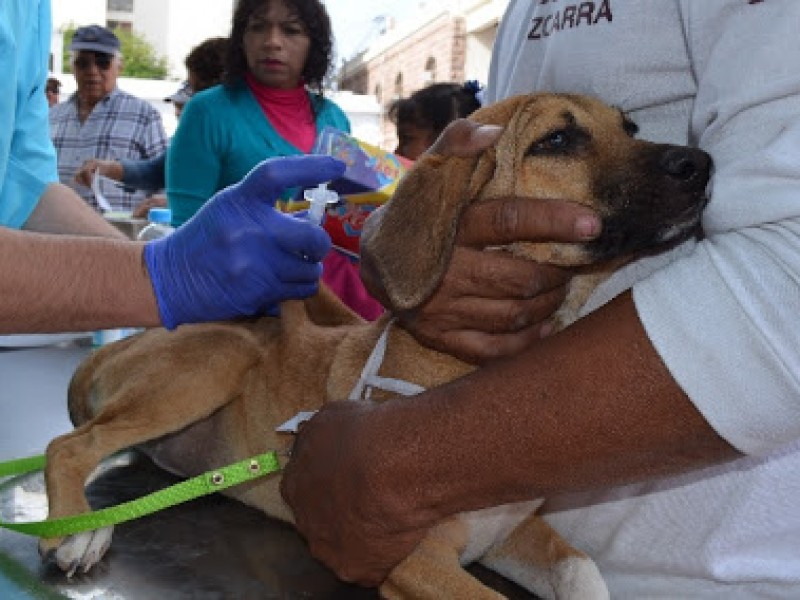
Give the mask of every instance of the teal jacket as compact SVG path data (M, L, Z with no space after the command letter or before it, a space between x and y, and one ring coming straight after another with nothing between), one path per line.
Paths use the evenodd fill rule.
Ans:
M174 226L181 225L199 210L202 205L218 191L241 180L254 166L266 158L303 154L300 150L282 138L268 121L257 101L244 83L233 87L217 86L196 94L186 105L167 153L166 176L167 196ZM331 101L312 94L311 102L316 112L316 124L319 133L326 125L350 133L349 121L341 109Z

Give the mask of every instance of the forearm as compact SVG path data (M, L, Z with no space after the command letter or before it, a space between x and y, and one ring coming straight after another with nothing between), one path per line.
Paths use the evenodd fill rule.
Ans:
M413 399L398 400L364 417L371 425L360 429L379 456L375 463L392 475L390 483L399 496L414 490L417 508L440 517L456 512L562 492L616 485L685 471L736 457L737 453L712 430L672 378L645 336L628 293L608 306L514 358L491 364L469 376Z
M0 329L1 333L80 331L123 326L159 326L158 312L151 284L142 260L142 244L117 240L87 237L48 235L10 230L0 228L0 301Z
M69 187L57 183L48 186L25 225L23 229L44 233L71 234L108 237L120 239L125 239L124 235L88 205Z

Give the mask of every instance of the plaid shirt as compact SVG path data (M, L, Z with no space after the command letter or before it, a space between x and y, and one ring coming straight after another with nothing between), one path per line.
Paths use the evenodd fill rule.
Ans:
M79 121L77 96L74 94L66 101L50 108L50 132L58 157L58 172L61 183L71 187L94 208L100 210L92 189L75 183L74 175L85 161L92 158L116 160L127 159L148 159L160 154L167 148L167 139L160 115L156 109L147 102L116 88L96 105L84 123ZM144 192L131 193L106 181L102 184L101 191L115 211L129 211L144 198Z

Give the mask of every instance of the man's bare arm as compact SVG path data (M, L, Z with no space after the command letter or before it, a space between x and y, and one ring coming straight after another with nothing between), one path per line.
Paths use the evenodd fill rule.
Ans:
M572 491L612 486L683 472L738 457L738 453L716 434L677 385L648 340L629 292L565 330L544 340L515 357L491 362L471 375L411 398L398 399L373 407L359 403L330 403L303 427L283 479L283 493L294 512L298 528L308 539L314 554L346 579L374 586L416 545L430 526L457 512Z
M161 324L151 283L142 260L143 244L122 240L94 237L43 234L0 228L0 302L0 333L15 333L74 331L87 331L100 328L127 326L155 326Z
M13 333L81 331L107 327L132 326L157 326L160 321L151 283L142 260L142 244L130 242L114 227L107 222L69 188L60 184L54 184L48 187L22 231L0 228L0 322L0 333Z
M120 239L126 239L123 234L100 215L69 187L56 183L47 187L36 207L24 226L25 230L43 233L88 235L110 237Z

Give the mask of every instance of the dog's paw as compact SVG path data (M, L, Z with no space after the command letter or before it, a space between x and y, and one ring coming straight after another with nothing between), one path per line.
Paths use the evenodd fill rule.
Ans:
M536 565L526 560L521 560L507 556L495 556L482 559L481 563L532 592L538 597L549 600L608 600L610 596L606 585L595 563L586 556L573 555L553 563Z
M54 560L59 567L66 573L68 577L72 577L79 568L84 574L98 563L106 553L110 546L114 527L110 526L92 531L82 532L62 539L50 540L42 539L39 544L39 552L43 560Z
M558 562L553 568L553 583L557 598L567 598L577 600L607 600L610 596L604 580L601 575L595 563L587 557L579 557L575 556Z

